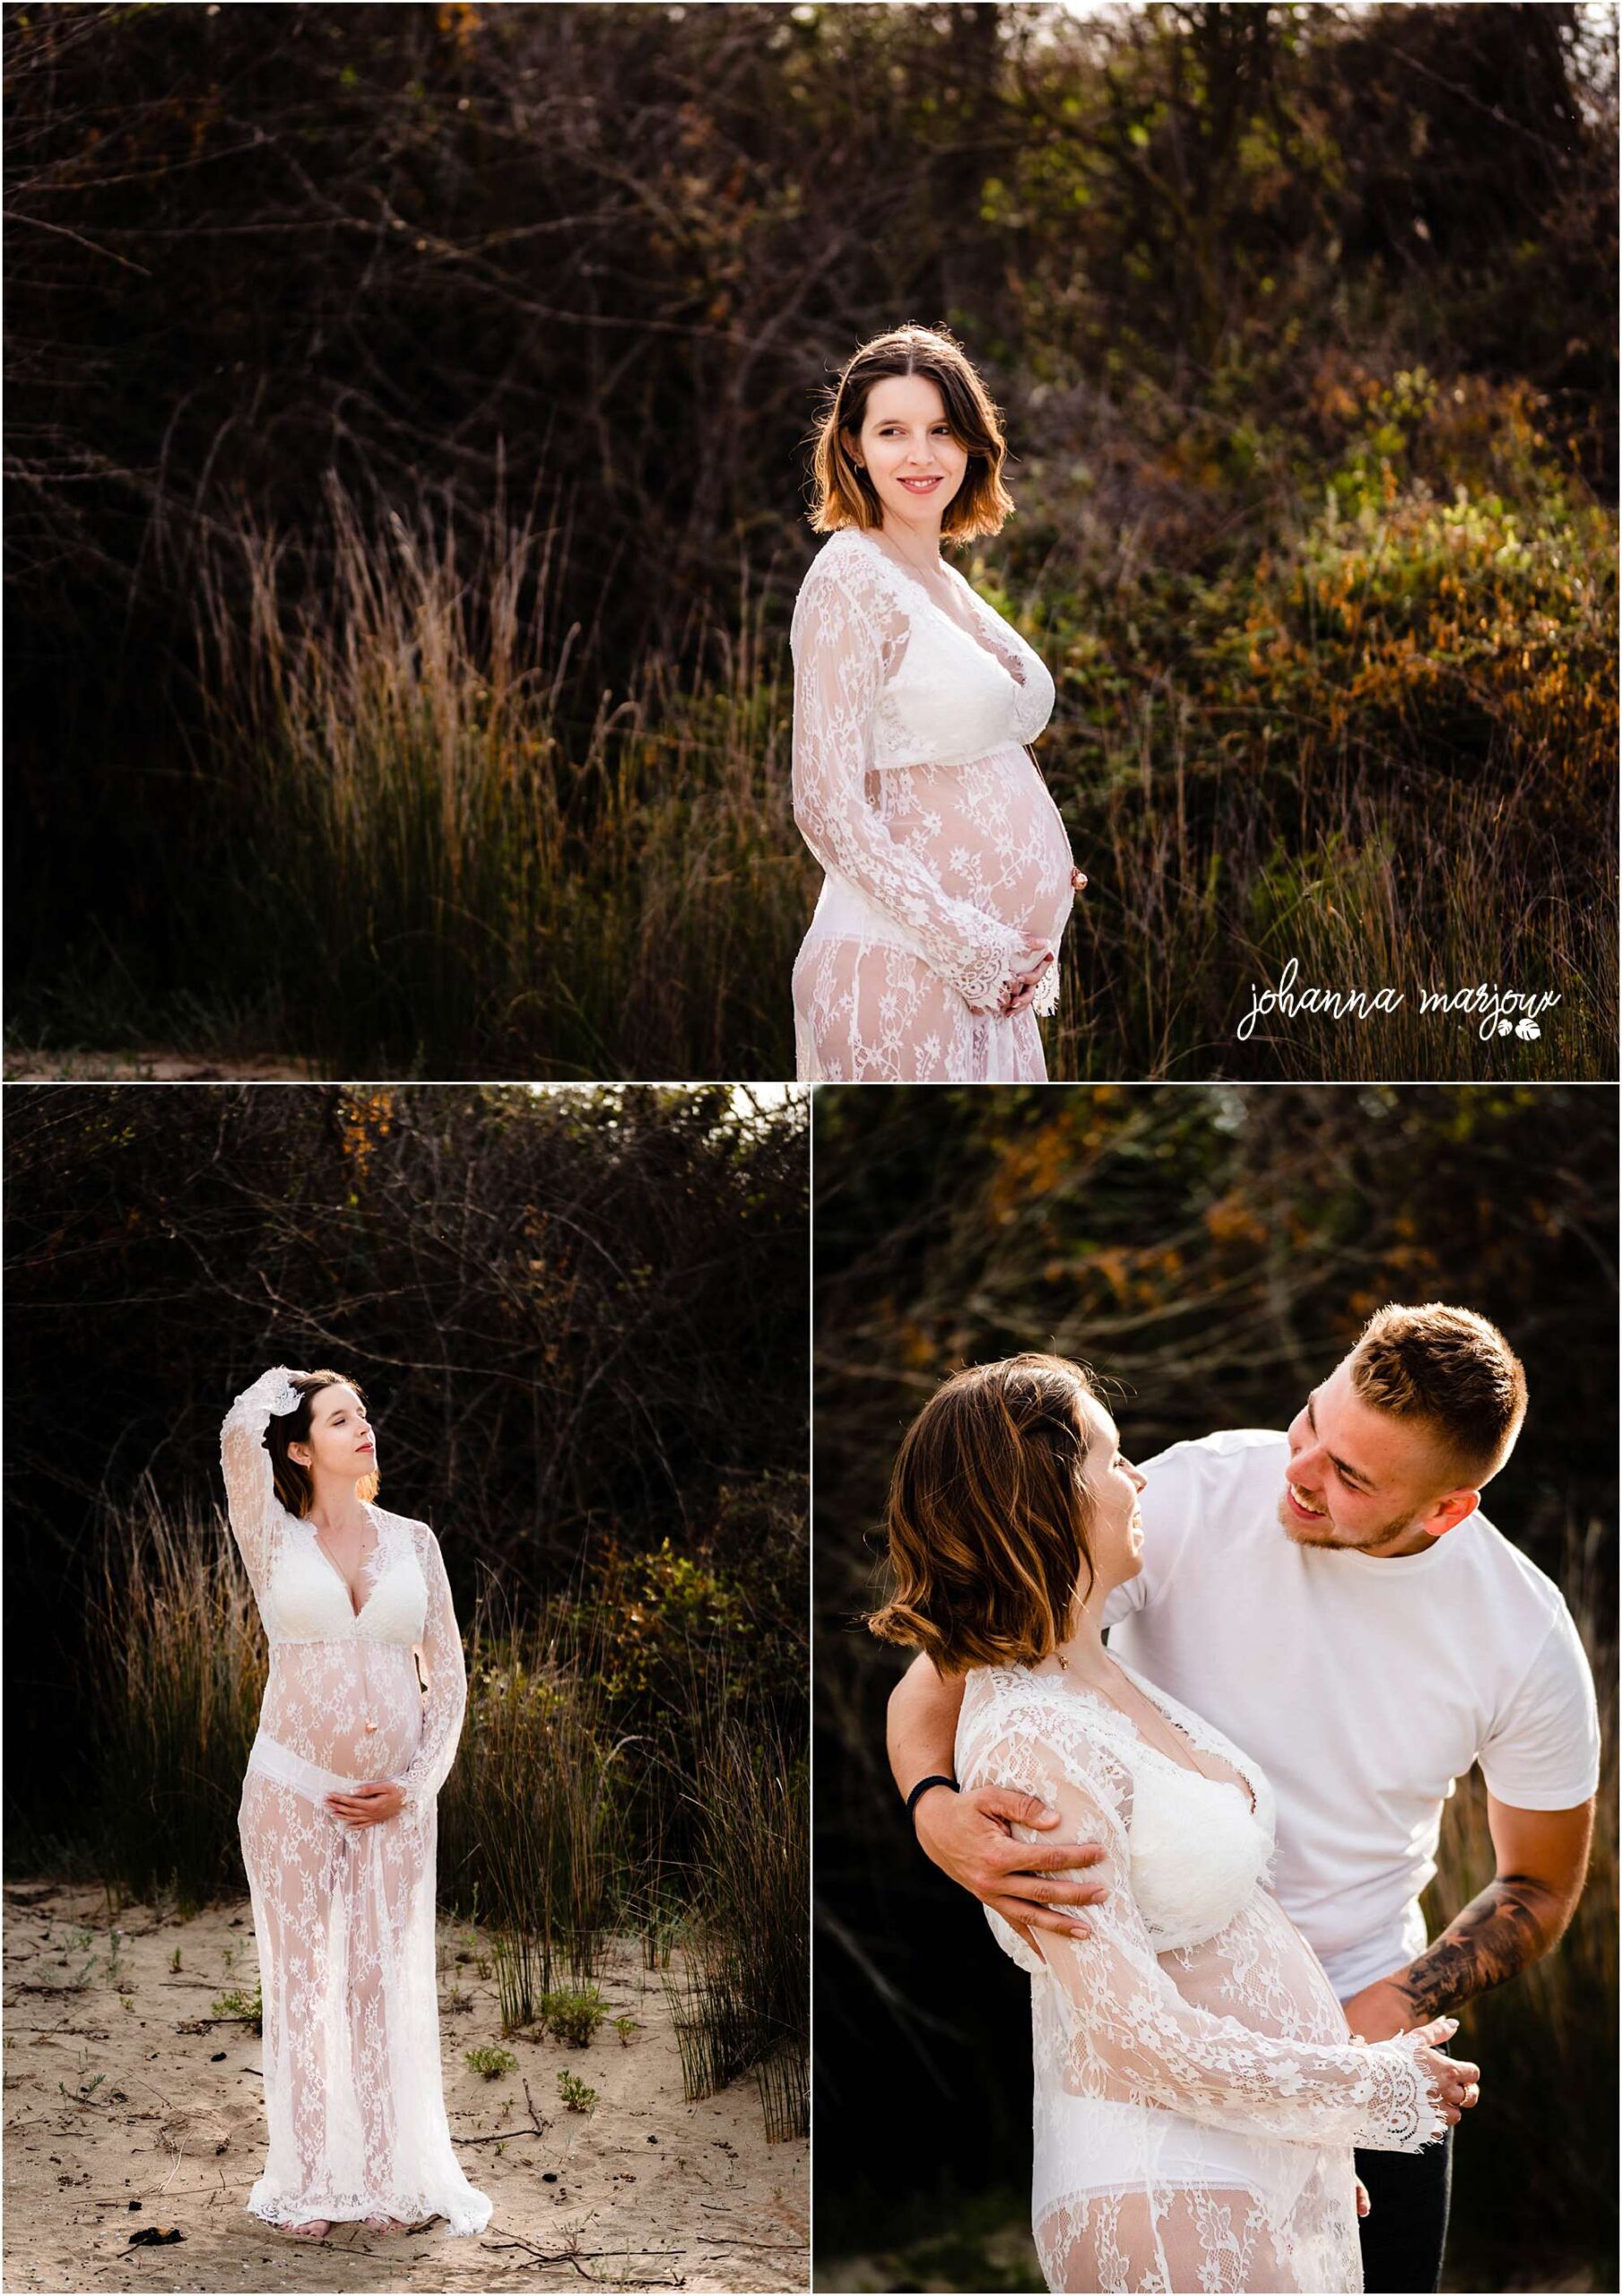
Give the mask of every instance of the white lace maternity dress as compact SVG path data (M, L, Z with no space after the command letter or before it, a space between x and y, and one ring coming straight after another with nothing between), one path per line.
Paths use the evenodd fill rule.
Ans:
M1273 1795L1264 1774L1220 1734L1128 1668L1123 1671L1186 1740L1192 1770L1146 1741L1119 1708L1064 1678L1015 1666L969 1674L957 1734L957 1774L965 1786L997 1785L1039 1796L1060 1813L1059 1839L1102 1841L1108 1856L1083 1877L1106 1883L1107 1900L1085 1909L1090 1939L1042 1935L1040 1954L993 1914L997 1939L1032 1979L1034 2114L1033 2226L1051 2290L1343 2292L1361 2290L1353 2147L1413 2152L1445 2135L1445 2118L1410 2039L1355 2044L1323 1966L1265 1884L1273 1843Z
M1044 1081L1046 1072L1037 1017L1057 1007L1059 943L1072 903L1071 856L1063 822L1027 747L1048 722L1055 688L1042 659L951 566L944 570L962 604L959 621L866 532L846 527L829 535L802 582L790 630L795 672L793 766L794 816L826 878L794 972L797 1070L801 1081ZM1034 944L1054 953L1032 1006L1009 1021L995 1013L999 989Z
M369 1508L377 1539L363 1572L364 1603L357 1614L340 1571L317 1543L314 1526L280 1506L263 1437L272 1416L296 1407L299 1395L278 1368L238 1396L222 1425L221 1455L230 1518L269 1642L269 1674L239 1813L260 1964L268 2154L247 2206L269 2222L442 2216L455 2234L482 2231L492 2204L465 2179L451 2145L442 2087L435 1952L436 1796L455 1753L465 1703L465 1674L452 1598L438 1543L426 1525ZM325 1810L324 1794L388 1779L403 1787L406 1805L393 1820L351 1830ZM413 1645L422 1651L428 1693L420 1692Z

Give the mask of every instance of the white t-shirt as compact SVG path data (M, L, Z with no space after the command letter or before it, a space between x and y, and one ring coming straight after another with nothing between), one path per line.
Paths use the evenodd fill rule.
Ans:
M1113 1651L1225 1733L1270 1774L1279 1805L1274 1883L1281 1903L1319 1955L1341 2000L1414 1958L1427 1942L1418 1898L1433 1875L1444 1802L1477 1760L1493 1796L1512 1806L1546 1811L1578 1806L1597 1791L1600 1741L1592 1672L1558 1588L1478 1511L1419 1553L1385 1558L1296 1544L1277 1519L1289 1452L1285 1435L1244 1429L1175 1444L1144 1465L1142 1572L1111 1594L1103 1615Z

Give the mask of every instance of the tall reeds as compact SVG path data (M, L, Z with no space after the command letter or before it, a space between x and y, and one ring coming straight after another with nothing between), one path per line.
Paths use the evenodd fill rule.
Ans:
M1509 796L1468 782L1421 792L1377 791L1349 769L1309 790L1195 778L1175 737L1167 754L1135 773L1107 771L1067 793L1063 765L1042 751L1089 887L1078 902L1066 947L1060 1018L1049 1042L1049 1072L1062 1078L1168 1077L1580 1079L1607 1074L1617 1031L1618 926L1607 859L1615 844L1614 800L1596 804L1590 839L1557 842L1532 819L1541 800L1530 784ZM1424 1008L1424 996L1474 987L1557 994L1533 1037L1481 1032L1481 1015ZM1401 1003L1365 1013L1252 1006L1285 979L1294 960L1293 994L1400 991Z
M681 1976L665 1978L681 2048L685 2092L690 2100L714 2092L749 2069L755 2072L768 2136L776 2139L805 2135L809 2127L809 1800L806 1760L768 1717L720 1721L702 1744L691 1792L696 1814L694 1920Z
M90 1702L101 1788L95 1820L105 1880L117 1890L143 1898L172 1890L182 1909L194 1909L223 1889L241 1886L235 1818L265 1677L265 1643L247 1578L224 1525L190 1513L171 1517L148 1485L134 1507L110 1511L100 1586L92 1603L86 1643L100 1693Z
M214 529L199 559L193 614L205 739L183 879L163 889L176 986L161 1015L139 1011L143 967L114 950L23 983L22 1024L65 1045L178 1035L220 1056L281 1057L332 1074L736 1077L792 1073L789 974L820 882L791 814L792 695L785 578L746 574L724 614L696 611L676 655L647 648L600 676L581 667L594 634L559 622L570 571L568 537L495 504L477 514L424 491L405 508L369 509L329 471L317 523L295 539L241 514ZM1588 1077L1609 1074L1616 1036L1615 788L1585 717L1537 738L1501 694L1483 762L1460 765L1441 698L1427 690L1385 745L1357 675L1321 638L1302 637L1277 694L1237 726L1223 666L1258 603L1236 576L1233 597L1196 628L1145 602L1160 671L1112 716L1067 674L1037 756L1090 883L1071 928L1060 1019L1045 1031L1054 1077ZM1420 1009L1421 994L1488 986L1560 996L1536 1039ZM1300 1010L1237 1036L1252 996L1278 985L1293 957L1298 991L1401 990L1401 1005L1359 1021ZM1082 604L1052 576L1047 652L1093 658L1111 587L1095 567ZM1572 631L1574 678L1596 652L1592 632ZM1331 738L1315 699L1323 690L1348 720Z
M793 1063L786 981L819 879L791 817L786 639L747 584L732 625L695 628L678 663L650 652L585 703L569 665L579 632L551 626L566 544L494 507L464 545L442 507L370 521L329 474L321 576L247 520L211 560L197 608L228 910L221 975L273 993L283 1048L347 1073L518 1073L544 1076L787 1074ZM1603 1074L1616 1037L1616 919L1605 856L1614 844L1614 801L1593 792L1579 843L1551 828L1550 804L1572 807L1554 770L1474 777L1360 762L1349 735L1336 758L1305 738L1298 763L1209 762L1215 735L1194 695L1174 694L1115 732L1059 716L1038 752L1091 883L1072 925L1061 1019L1048 1047L1054 1076L1578 1076ZM1481 985L1560 995L1538 1037L1480 1035L1476 1020L1422 1011L1421 994ZM1401 990L1401 1005L1357 1021L1311 1010L1271 1017L1240 1039L1252 993L1278 986L1293 957L1298 991Z
M527 1629L514 1622L500 1602L480 1605L468 1643L469 1700L460 1753L441 1797L440 1894L448 1901L478 1914L495 1932L493 1954L507 2031L533 2023L560 1969L582 1983L596 1973L606 1938L620 1926L633 1883L626 1865L624 1744L613 1732L603 1685L585 1663L568 1605L555 1605L549 1620Z

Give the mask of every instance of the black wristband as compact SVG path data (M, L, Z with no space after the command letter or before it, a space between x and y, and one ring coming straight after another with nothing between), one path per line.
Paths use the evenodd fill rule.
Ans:
M916 1803L926 1791L936 1786L945 1786L955 1793L960 1790L957 1781L950 1777L937 1774L925 1778L915 1784L906 1798L906 1813L910 1820L914 1815Z

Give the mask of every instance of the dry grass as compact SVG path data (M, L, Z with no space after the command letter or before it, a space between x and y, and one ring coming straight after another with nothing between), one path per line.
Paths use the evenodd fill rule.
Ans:
M497 505L459 530L440 504L371 518L329 474L321 530L299 548L244 517L211 542L196 584L196 635L207 731L197 832L216 863L204 900L175 892L176 932L205 936L186 962L185 1011L150 1011L121 962L27 987L18 1022L61 1048L177 1035L225 1060L271 1050L335 1075L759 1078L792 1073L788 978L819 879L791 817L789 662L781 609L747 578L724 623L696 616L677 660L651 652L588 691L578 661L590 634L555 626L564 544ZM1449 746L1465 738L1427 687L1357 711L1361 657L1323 629L1296 639L1268 709L1236 703L1225 662L1245 617L1243 589L1123 713L1106 717L1067 686L1039 755L1091 884L1072 926L1062 1013L1048 1039L1054 1077L1594 1077L1609 1074L1617 1032L1613 783L1592 771L1588 719L1535 741L1495 683L1474 762ZM1480 1037L1474 1021L1420 1012L1420 992L1488 985L1561 996L1538 1039ZM1255 989L1274 986L1293 956L1302 987L1402 991L1401 1008L1361 1022L1305 1013L1236 1035ZM1058 626L1039 639L1060 662L1080 639ZM1346 720L1331 738L1321 688Z
M585 714L569 665L579 633L550 628L556 539L490 511L466 568L451 524L424 508L412 526L396 515L371 532L336 479L327 484L329 574L300 587L298 563L279 539L244 524L200 593L199 628L221 839L241 900L243 974L270 987L292 1038L343 1073L409 1073L733 1077L785 1074L785 983L809 905L810 866L792 824L779 674L758 598L741 597L735 634L699 629L686 669L653 656ZM245 630L231 600L245 586L252 604Z

